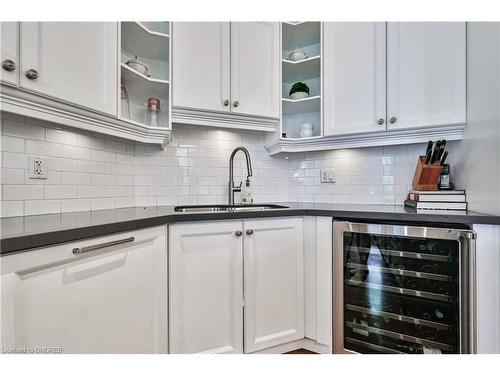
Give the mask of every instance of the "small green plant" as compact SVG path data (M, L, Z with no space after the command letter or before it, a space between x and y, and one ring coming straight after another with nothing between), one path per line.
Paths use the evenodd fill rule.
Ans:
M308 94L310 94L310 90L308 86L305 83L301 82L297 82L293 84L290 90L289 95L292 95L293 93L300 92L305 92Z

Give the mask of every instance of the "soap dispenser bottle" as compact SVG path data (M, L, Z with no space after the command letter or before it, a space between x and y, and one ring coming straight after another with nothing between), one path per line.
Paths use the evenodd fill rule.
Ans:
M242 204L251 204L253 203L253 199L252 192L250 186L250 182L248 178L247 178L245 183L245 187L242 189L241 196Z

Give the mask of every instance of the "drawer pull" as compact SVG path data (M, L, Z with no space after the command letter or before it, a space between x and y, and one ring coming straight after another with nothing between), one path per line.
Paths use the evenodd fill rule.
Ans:
M89 246L80 248L74 248L72 251L74 255L77 255L86 253L100 249L107 247L125 243L132 242L136 239L132 236L124 239L112 241L104 243Z
M100 244L79 248L74 248L72 251L74 255L80 255L77 257L68 258L53 262L45 264L24 269L16 272L17 276L22 276L52 268L66 264L74 262L78 260L87 258L92 256L89 252L124 243L132 242L136 239L132 236L124 239L112 241Z

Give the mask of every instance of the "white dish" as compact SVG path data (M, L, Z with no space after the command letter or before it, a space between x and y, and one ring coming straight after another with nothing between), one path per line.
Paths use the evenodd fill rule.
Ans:
M306 98L310 95L306 92L295 92L290 95L290 98L295 99L301 99Z
M150 76L149 71L149 67L144 63L138 60L137 55L135 58L128 61L126 63L129 67L144 75L148 77Z
M292 61L299 61L307 58L307 56L303 51L299 50L293 50L289 55L289 60Z
M300 137L304 138L313 136L313 124L311 123L302 123L300 126Z

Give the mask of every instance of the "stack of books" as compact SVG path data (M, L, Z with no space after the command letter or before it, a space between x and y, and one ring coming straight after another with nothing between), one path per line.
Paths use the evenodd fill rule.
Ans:
M429 191L411 190L408 195L404 203L405 207L416 209L419 212L424 211L430 213L445 213L465 213L467 210L467 204L465 190L453 190Z

